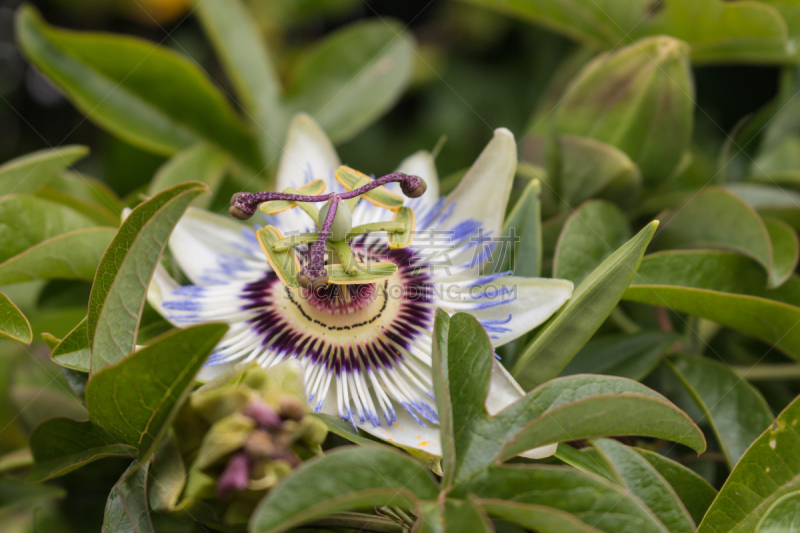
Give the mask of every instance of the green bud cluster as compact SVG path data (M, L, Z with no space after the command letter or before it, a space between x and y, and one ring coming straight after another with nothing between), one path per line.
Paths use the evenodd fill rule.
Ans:
M199 517L207 524L227 527L245 524L256 505L269 489L306 459L321 453L321 445L328 432L323 422L310 414L304 396L302 372L296 365L282 364L266 370L254 363L221 376L191 393L174 422L175 441L189 473L178 509Z

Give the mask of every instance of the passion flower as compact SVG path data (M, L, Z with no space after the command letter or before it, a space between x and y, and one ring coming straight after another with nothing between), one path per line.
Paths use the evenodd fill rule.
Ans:
M313 410L336 415L385 440L441 456L435 403L431 378L431 334L435 309L470 312L480 321L497 347L520 336L548 319L571 296L572 283L565 280L514 277L511 272L491 272L483 269L499 239L516 165L516 145L512 133L500 128L455 190L441 199L432 155L418 152L402 162L397 173L417 179L401 181L400 189L411 201L392 191L396 183L386 185L340 165L337 153L320 128L307 115L297 115L292 124L277 177L277 192L234 196L231 212L252 217L249 226L199 209L189 209L170 238L170 252L193 285L181 287L159 267L149 294L150 302L177 326L209 321L226 321L232 328L210 358L201 375L212 376L228 365L254 361L266 368L292 358L304 366L307 398ZM324 241L320 263L314 246L321 241L316 222L324 222L313 202L294 202L292 194L350 203L352 227L346 241ZM495 363L487 408L493 414L525 394L499 363ZM368 182L371 191L352 198L351 193ZM539 457L554 453L555 445L531 453ZM328 276L324 283L312 284L324 276ZM258 204L267 216L257 213Z

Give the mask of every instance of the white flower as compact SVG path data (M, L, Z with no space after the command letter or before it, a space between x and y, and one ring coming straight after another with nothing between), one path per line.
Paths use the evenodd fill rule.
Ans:
M499 129L457 188L446 197L439 198L437 174L431 154L419 151L402 162L398 171L424 178L428 186L426 194L405 203L415 211L417 234L411 248L389 250L384 233L370 233L354 239L350 245L359 261L393 261L399 268L382 292L369 285L345 295L339 285L329 285L328 299L301 298L282 284L267 263L255 237L255 230L270 223L284 233L314 230L313 221L299 208L268 216L258 213L245 225L229 217L190 208L170 237L170 252L193 285L181 287L159 267L149 294L150 302L177 326L209 321L223 321L232 325L228 335L216 348L201 376L210 376L227 364L255 361L266 367L294 358L303 363L310 405L316 410L349 420L356 426L384 440L438 456L441 451L431 376L431 331L437 306L451 313L463 311L474 315L484 326L495 347L511 341L545 321L572 295L572 283L564 280L513 277L506 273L481 275L481 267L489 255L491 236L499 236L516 166L516 144L509 130ZM332 175L340 163L334 148L317 124L304 114L293 120L278 173L276 190L300 186L313 179L327 180L327 191L343 191ZM525 394L503 367L495 361L487 408L492 415ZM362 200L353 211L353 225L388 220L390 213ZM528 453L539 457L554 454L555 444ZM303 263L305 245L296 250Z

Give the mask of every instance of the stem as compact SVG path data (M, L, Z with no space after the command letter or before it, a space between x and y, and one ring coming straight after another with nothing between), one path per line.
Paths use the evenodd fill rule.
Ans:
M276 241L272 244L272 249L276 252L283 252L289 249L303 244L307 244L318 240L319 236L319 232L314 232L310 233L307 233L292 235Z
M330 234L341 197L334 194L330 201L330 207L319 234L318 240L314 242L311 246L309 262L306 268L306 274L313 280L321 277L326 274L324 266L324 259L327 240Z
M406 530L403 525L387 518L377 516L358 513L339 513L312 522L300 527L317 529L322 528L341 528L354 529L358 531L376 533L404 533Z
M384 231L390 233L400 233L408 230L408 224L397 221L384 221L380 222L369 223L353 227L348 233L348 239L354 237L368 233Z
M358 271L358 265L354 255L348 244L344 241L336 242L331 240L328 244L335 250L339 257L339 261L342 265L347 275L355 275Z
M743 379L754 381L791 379L800 379L800 364L788 363L790 364L767 364L754 366L750 367L746 366L735 366L731 367L736 374Z
M610 318L615 325L620 328L623 332L628 334L640 332L643 329L624 312L621 307L617 306L611 311Z
M662 331L669 332L674 331L674 328L670 320L669 315L669 311L663 307L658 306L654 308L657 320L659 327Z
M691 353L702 354L704 341L699 330L700 330L700 318L692 315L689 319L687 328L689 336L688 351Z
M348 232L347 239L350 240L354 237L373 232L379 232L384 231L390 233L400 233L408 230L408 224L396 221L384 221L364 224L354 227ZM282 252L299 245L308 244L318 240L319 236L319 232L312 232L293 235L288 236L273 243L272 247L275 252Z

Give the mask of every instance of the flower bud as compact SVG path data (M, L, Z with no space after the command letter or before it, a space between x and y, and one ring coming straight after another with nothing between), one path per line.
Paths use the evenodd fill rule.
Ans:
M329 238L334 241L343 241L352 227L352 213L344 201L340 201L337 208ZM330 208L331 202L327 201L322 207L319 212L318 224L322 229Z
M321 452L320 446L328 433L324 422L311 415L305 401L302 370L298 364L284 363L266 370L255 364L225 374L194 391L182 408L174 424L176 443L188 472L188 478L179 502L175 507L202 517L203 522L217 529L244 528L256 505L266 492L301 463L301 459Z
M282 424L281 416L273 409L268 405L259 399L254 399L243 409L242 413L247 416L253 419L260 427L271 430L276 430L280 428Z
M303 406L293 398L285 395L281 400L279 409L281 418L288 420L300 421L305 415L305 410Z
M233 491L243 491L248 487L250 475L250 459L247 453L243 452L239 452L231 458L218 480L217 485L217 493L220 498L224 499Z
M601 55L586 65L566 90L557 115L557 125L560 132L592 138L612 145L622 150L638 165L645 183L656 184L671 176L688 146L692 132L694 107L693 102L694 89L689 60L689 47L682 41L667 36L659 36L645 39L612 53Z

